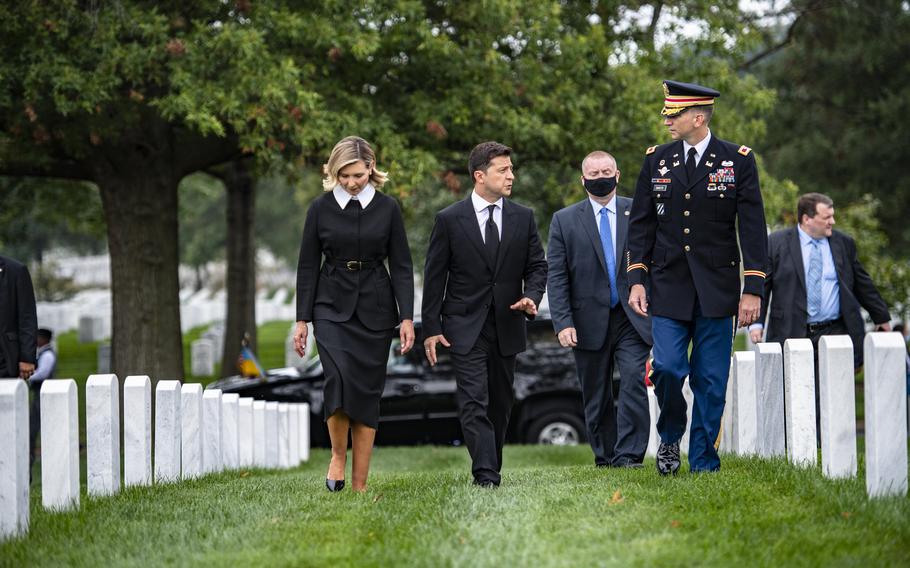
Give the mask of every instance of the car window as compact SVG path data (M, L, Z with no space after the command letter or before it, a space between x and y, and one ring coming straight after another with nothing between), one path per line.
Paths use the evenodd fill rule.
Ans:
M516 372L530 372L547 368L559 368L567 366L573 370L575 363L572 350L560 346L557 339L551 323L548 321L543 322L532 322L528 325L527 334L528 341L527 350L517 355L516 362Z

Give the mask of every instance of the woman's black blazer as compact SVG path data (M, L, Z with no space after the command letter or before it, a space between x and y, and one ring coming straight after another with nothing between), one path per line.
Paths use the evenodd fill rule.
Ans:
M327 192L312 203L307 213L299 257L297 276L297 321L308 321L323 319L336 322L346 322L355 314L366 327L373 330L393 329L403 319L413 319L414 287L412 261L400 208L394 199L377 191L367 207L363 209L353 200L342 210L331 192Z

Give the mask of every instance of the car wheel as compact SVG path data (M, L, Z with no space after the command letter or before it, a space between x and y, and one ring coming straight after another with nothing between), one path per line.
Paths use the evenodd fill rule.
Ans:
M580 420L571 414L563 413L553 413L540 418L534 421L529 428L526 437L526 443L537 444L571 446L578 445L583 439L584 427Z

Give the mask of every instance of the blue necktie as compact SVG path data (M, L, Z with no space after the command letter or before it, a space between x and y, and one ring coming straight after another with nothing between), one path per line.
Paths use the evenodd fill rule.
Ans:
M599 230L601 242L604 250L604 255L608 271L610 287L610 302L611 308L616 306L619 301L616 282L616 272L615 255L607 207L603 207L600 211L600 216Z
M823 266L821 252L818 240L812 240L807 277L807 300L808 314L810 319L818 314L821 309L821 279Z

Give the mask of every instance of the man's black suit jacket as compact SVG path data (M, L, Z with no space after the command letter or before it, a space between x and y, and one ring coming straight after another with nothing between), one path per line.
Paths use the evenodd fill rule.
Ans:
M467 354L476 342L491 304L494 310L500 354L505 357L516 354L526 349L526 327L524 313L508 308L522 297L528 297L539 306L546 287L547 267L532 210L508 200L503 199L501 241L495 266L489 260L470 197L446 208L437 214L428 249L425 267L422 309L422 318L425 337L443 334L450 343L453 353Z
M587 198L555 213L551 223L547 253L549 266L548 279L548 295L550 312L556 333L573 326L577 332L578 348L586 350L601 349L606 338L610 317L610 290L608 273L599 231L590 200ZM616 196L616 282L619 302L635 329L647 344L652 344L650 318L637 315L628 304L629 288L626 275L627 268L625 250L632 199Z
M782 343L789 338L807 338L807 292L804 267L798 232L796 227L775 231L769 238L769 272L765 282L765 299L759 321L766 322L766 341ZM862 365L863 351L864 322L860 310L860 305L866 309L875 323L884 323L890 320L888 309L868 274L859 262L855 243L852 238L836 230L828 239L838 279L840 314L854 344L854 356L856 368Z
M6 361L6 369L0 368L0 377L19 377L19 362L35 364L37 349L36 340L37 322L35 297L30 276L27 267L12 259L0 256L0 349Z

